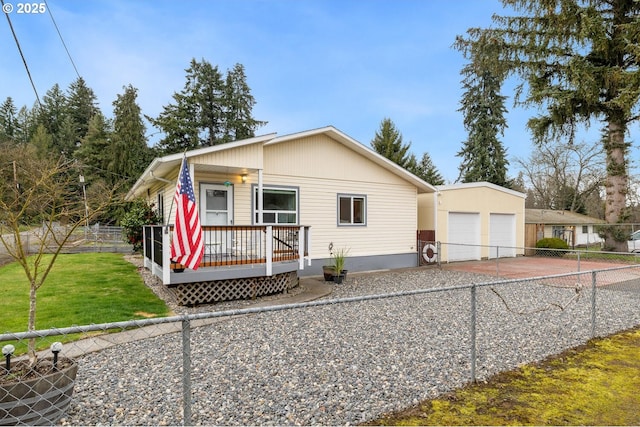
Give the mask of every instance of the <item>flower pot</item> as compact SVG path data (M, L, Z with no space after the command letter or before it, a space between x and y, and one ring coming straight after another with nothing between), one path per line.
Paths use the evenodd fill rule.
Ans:
M78 368L77 363L69 359L62 359L58 362L62 368L55 371L51 370L47 373L41 374L34 378L25 380L19 380L9 383L0 383L0 425L55 425L64 414L70 404ZM49 359L37 362L53 364ZM6 375L4 370L0 369L0 375Z
M338 284L342 284L345 277L343 274L338 274L340 275L336 275L332 276L334 283Z
M333 266L328 265L324 265L326 266L323 266L323 270L324 280L327 281L332 281L335 274L335 270Z

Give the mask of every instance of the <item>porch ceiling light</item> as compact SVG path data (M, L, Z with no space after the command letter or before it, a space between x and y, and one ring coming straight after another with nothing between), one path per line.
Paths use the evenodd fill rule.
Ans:
M246 174L242 174L244 175L241 175L241 180L243 184L246 183L247 179L247 175Z

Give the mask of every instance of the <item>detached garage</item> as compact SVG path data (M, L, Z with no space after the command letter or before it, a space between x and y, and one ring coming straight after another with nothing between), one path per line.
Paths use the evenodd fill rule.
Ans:
M436 240L442 242L440 258L443 262L475 260L499 257L513 257L524 254L524 230L525 194L486 182L436 186L437 193L419 195L418 211L418 223L420 229L436 229Z

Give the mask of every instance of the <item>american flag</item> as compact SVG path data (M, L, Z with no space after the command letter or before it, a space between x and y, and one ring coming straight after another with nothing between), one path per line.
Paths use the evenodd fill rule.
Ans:
M180 172L176 186L176 190L174 200L177 208L171 246L171 259L196 271L203 257L204 249L203 234L196 204L193 186L189 172L187 161L185 156L182 161Z

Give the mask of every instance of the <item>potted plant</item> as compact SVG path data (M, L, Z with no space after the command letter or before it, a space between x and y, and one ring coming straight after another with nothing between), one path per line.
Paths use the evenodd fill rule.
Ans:
M77 181L79 174L78 165L65 159L39 155L33 144L15 145L4 144L1 148L9 162L14 164L13 180L0 183L2 190L0 201L0 242L4 248L4 252L14 259L23 269L29 286L28 307L28 322L25 326L28 332L36 331L37 292L44 284L62 250L71 240L75 232L112 204L115 189L100 188L99 184L90 185L86 194L84 180ZM53 360L39 357L36 338L28 338L25 350L20 350L12 367L10 362L15 350L12 344L3 345L3 355L7 361L3 370L0 366L0 425L21 423L28 424L55 424L68 406L77 370L77 362L65 358L57 359L62 346L55 342ZM24 232L24 224L39 224Z
M336 250L332 253L334 272L333 281L338 284L341 284L346 277L347 270L345 268L346 256L349 250L343 248Z
M58 358L58 354L62 349L62 343L56 342L50 346L54 358L40 359L37 365L32 366L26 357L11 363L11 358L16 348L10 344L3 346L2 353L5 358L4 369L0 368L3 378L0 382L0 425L54 425L63 416L71 402L78 366L76 362L67 358Z

